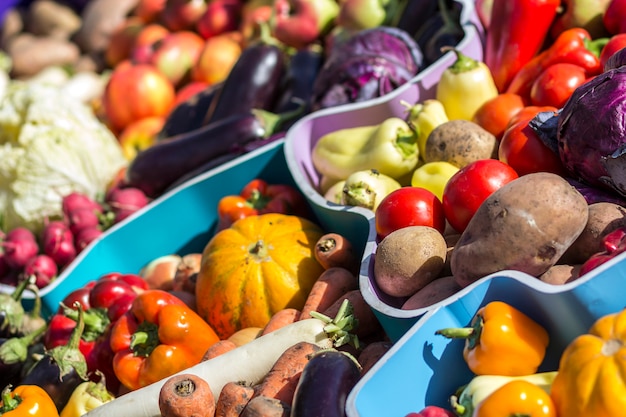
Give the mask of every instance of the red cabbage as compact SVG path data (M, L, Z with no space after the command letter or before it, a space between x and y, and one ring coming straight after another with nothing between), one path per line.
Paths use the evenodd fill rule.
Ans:
M591 185L613 190L622 196L626 195L626 65L604 72L577 88L563 107L558 119L557 136L560 159L573 177Z
M417 42L403 30L394 27L380 26L375 28L359 31L346 40L334 46L315 80L313 88L312 109L316 110L348 103L358 102L385 95L412 79L419 71L423 64L423 54Z

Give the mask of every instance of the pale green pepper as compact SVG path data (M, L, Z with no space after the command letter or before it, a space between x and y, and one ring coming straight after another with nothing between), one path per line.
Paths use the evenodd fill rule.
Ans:
M465 417L471 417L477 405L497 389L509 382L513 380L525 380L543 388L549 395L552 384L557 374L557 370L548 372L542 372L524 376L520 376L482 375L475 376L468 384L462 387L455 395L451 396L450 400L453 410L458 416Z
M457 50L453 49L457 56L456 61L445 70L442 74L436 88L436 99L442 103L449 119L454 120L462 119L471 121L476 111L487 101L495 97L499 94L490 70L484 62L473 59Z
M442 200L445 187L448 181L459 169L458 167L450 163L442 161L426 163L418 167L413 173L411 180L411 186L424 188L430 191L438 197L441 202Z
M412 171L417 166L419 155L417 144L417 134L406 121L398 117L391 117L376 125L347 128L334 131L322 136L315 145L312 152L312 161L315 167L321 175L339 179L345 179L354 172L372 169L376 170L381 174L397 179Z
M86 381L78 385L71 394L70 398L60 414L60 417L79 417L85 415L90 411L116 398L106 389L104 378L101 374L101 378L98 382L90 381Z
M416 132L418 136L417 140L419 152L419 155L424 155L425 151L425 145L429 135L435 128L449 120L443 105L439 100L433 99L427 99L421 102L411 105L407 103L405 104L408 110L407 121L413 128Z
M344 183L341 196L341 204L361 207L375 211L382 199L395 190L402 187L396 180L373 169L355 172L347 177Z

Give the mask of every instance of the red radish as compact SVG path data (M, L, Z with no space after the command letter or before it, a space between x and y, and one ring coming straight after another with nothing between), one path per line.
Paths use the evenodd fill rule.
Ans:
M28 260L24 268L24 274L26 277L35 276L35 285L40 289L46 286L57 276L58 270L57 263L49 256L44 254L40 254Z
M39 252L39 246L33 233L25 228L19 227L10 231L5 237L5 239L2 245L4 249L4 257L7 264L13 269L19 269L23 268L30 258L36 256Z
M88 208L93 210L97 212L102 212L102 206L97 202L88 196L82 193L78 192L73 192L63 197L62 202L62 211L67 215L75 210L84 208Z
M45 226L42 235L42 241L43 253L51 257L59 267L63 267L72 261L76 257L77 251L74 242L74 236L65 222L61 221L52 221Z
M129 187L125 188L114 188L108 195L107 202L111 209L115 215L115 224L123 220L135 212L148 204L148 199L144 192L135 187Z
M74 235L78 234L81 229L87 228L94 227L99 225L99 219L98 215L94 209L85 207L72 210L67 215L70 230Z
M78 234L74 236L74 242L76 247L79 252L81 251L93 241L102 235L102 230L98 227L89 227L80 230Z

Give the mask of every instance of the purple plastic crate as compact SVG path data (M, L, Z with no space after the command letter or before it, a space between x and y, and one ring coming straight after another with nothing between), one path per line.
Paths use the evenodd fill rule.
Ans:
M427 311L438 306L415 310L400 310L400 300L381 295L370 276L370 264L376 249L376 236L373 212L364 208L339 205L327 201L318 191L320 177L311 160L312 150L320 137L327 133L340 129L379 123L390 117L404 117L406 109L402 102L416 103L435 96L437 84L442 74L456 59L455 53L450 51L433 64L423 70L408 83L386 95L375 99L326 109L315 112L298 121L287 133L284 150L289 169L296 183L307 198L320 221L328 228L334 228L343 218L346 213L356 213L365 217L369 226L369 231L359 231L365 234L367 238L359 279L362 293L391 339L396 341ZM466 34L456 48L476 60L483 60L483 47L484 31L476 13L473 0L457 0L462 6L460 21Z

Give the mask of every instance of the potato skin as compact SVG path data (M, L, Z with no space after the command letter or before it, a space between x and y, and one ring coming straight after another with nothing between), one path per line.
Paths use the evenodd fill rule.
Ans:
M452 120L439 125L431 132L426 141L425 150L423 157L426 162L444 161L461 168L477 160L495 158L497 155L498 143L495 136L474 122L460 119L461 120Z
M403 310L414 310L429 307L455 294L462 289L456 282L453 276L445 276L435 279L429 283L404 302L401 308Z
M589 214L587 223L581 234L572 244L565 253L559 263L584 263L593 255L604 250L602 243L604 236L622 227L626 227L626 208L614 203L608 202L593 203L589 205Z
M584 229L588 218L588 206L583 196L561 177L553 173L540 172L523 176L507 184L495 192L481 205L456 244L451 256L451 270L458 284L464 287L489 274L508 269L521 271L537 277L553 266Z
M410 226L396 230L385 237L379 244L375 254L374 273L374 279L379 288L385 293L392 296L401 297L410 296L438 277L443 269L445 262L447 246L443 235L435 229L427 226Z

